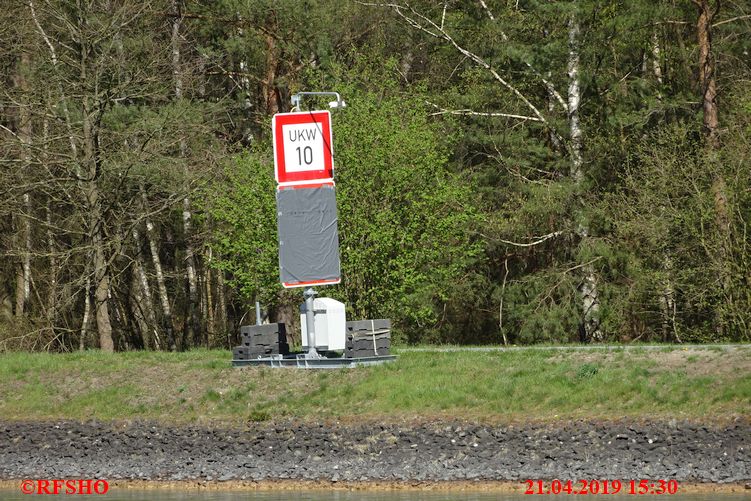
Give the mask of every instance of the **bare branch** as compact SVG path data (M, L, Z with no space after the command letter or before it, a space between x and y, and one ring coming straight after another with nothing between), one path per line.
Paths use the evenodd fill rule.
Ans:
M33 2L33 0L29 0L28 3L34 23L43 39L50 50L53 66L56 66L57 62L57 55L55 49L45 31L44 31L37 18Z
M580 264L567 269L562 272L562 274L564 274L577 269L588 266L599 260L603 258L603 256L599 256L585 263Z
M456 115L465 115L491 117L503 117L524 120L541 122L541 120L537 117L513 114L498 112L477 112L469 109L449 110L441 108L437 105L428 101L424 101L428 104L440 111L429 114L432 116L447 114Z
M17 133L5 126L1 124L0 125L0 130L4 130L10 134L17 139L19 139L20 140Z
M495 19L492 13L488 7L484 0L479 0L480 3L486 12L489 18L493 21L495 21ZM505 35L503 35L504 37L505 39Z
M713 28L718 26L736 21L741 20L747 19L751 19L751 15L741 15L743 16L739 16L721 21L713 24L712 26Z
M560 235L564 233L563 231L556 231L543 236L537 237L529 237L531 238L538 239L533 242L529 243L522 243L514 242L502 239L496 239L499 241L506 244L515 246L520 247L530 247L538 245L552 238Z

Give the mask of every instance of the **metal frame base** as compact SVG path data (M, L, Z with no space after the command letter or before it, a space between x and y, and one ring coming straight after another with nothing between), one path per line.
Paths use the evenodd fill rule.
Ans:
M397 355L389 355L355 358L306 358L304 354L284 358L282 355L255 359L245 360L232 360L232 367L261 366L283 368L322 369L329 369L352 368L366 366L379 365L397 360Z

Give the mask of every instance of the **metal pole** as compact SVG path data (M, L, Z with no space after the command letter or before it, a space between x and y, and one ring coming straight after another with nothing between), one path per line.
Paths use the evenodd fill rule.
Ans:
M255 301L256 321L256 325L261 325L262 321L261 316L261 312L260 305L259 301Z
M293 106L292 111L301 111L301 101L304 96L336 96L336 101L329 103L329 106L333 108L340 109L346 107L346 103L342 100L340 94L337 92L299 92L291 96L291 102Z
M315 335L314 300L316 293L312 287L306 287L304 290L304 294L306 309L306 322L308 346L308 351L305 358L312 359L316 359L320 357L315 348Z

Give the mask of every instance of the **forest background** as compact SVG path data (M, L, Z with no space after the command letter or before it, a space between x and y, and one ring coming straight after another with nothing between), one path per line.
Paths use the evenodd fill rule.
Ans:
M320 292L347 302L348 318L392 318L399 340L414 343L713 342L751 339L751 5L741 0L492 0L381 2L319 0L15 0L0 10L0 191L0 350L162 350L233 346L240 324L254 323L253 301L262 302L272 320L295 325L301 294L279 286L270 125L272 114L289 111L291 95L301 90L339 91L349 105L332 116L343 282ZM326 109L326 101L305 100L305 107Z

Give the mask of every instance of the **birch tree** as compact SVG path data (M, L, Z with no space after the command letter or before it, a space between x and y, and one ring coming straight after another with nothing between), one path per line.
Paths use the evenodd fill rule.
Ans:
M186 335L191 343L200 344L201 334L201 323L198 318L199 297L195 255L192 239L193 235L191 203L187 191L182 202L182 218L185 243L185 266L188 288ZM178 102L183 99L183 70L181 64L181 31L183 7L182 0L172 0L171 50L172 54L172 69L174 80L174 92L175 98ZM181 158L187 157L187 142L182 136L179 141L180 148L179 153ZM186 163L185 168L185 177L189 180L190 174Z
M571 176L577 191L583 191L585 178L584 165L582 149L583 134L581 126L579 113L581 101L580 72L580 28L578 14L575 8L570 15L568 23L568 46L569 50L568 67L568 116L570 135L569 145L571 157ZM589 341L600 341L604 338L599 326L600 320L599 314L600 304L596 274L592 263L584 263L581 270L581 282L579 289L581 296L583 319L582 325L584 338ZM585 242L589 236L588 223L580 212L575 223L577 236Z

